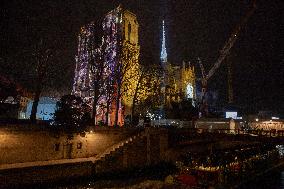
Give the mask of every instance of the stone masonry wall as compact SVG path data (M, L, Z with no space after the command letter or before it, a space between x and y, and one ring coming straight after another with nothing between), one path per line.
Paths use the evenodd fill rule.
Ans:
M104 150L123 139L129 137L133 132L133 130L107 128L99 129L94 129L93 131L87 132L85 136L81 136L80 134L75 134L72 140L67 140L67 135L57 135L45 129L31 128L14 126L10 125L11 126L0 127L0 164L14 163L38 161L52 160L72 158L91 157L103 152Z

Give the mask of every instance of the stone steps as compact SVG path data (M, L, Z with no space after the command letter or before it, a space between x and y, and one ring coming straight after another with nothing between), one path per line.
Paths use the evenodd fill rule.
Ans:
M145 131L142 131L142 132L128 138L110 147L102 153L98 155L94 158L93 163L100 161L104 161L107 157L114 153L118 150L122 148L127 145L131 144L132 143L136 140L140 138L142 138L147 135L146 134Z

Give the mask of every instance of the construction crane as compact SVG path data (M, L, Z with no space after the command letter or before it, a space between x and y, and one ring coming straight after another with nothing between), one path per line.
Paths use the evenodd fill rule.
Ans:
M217 60L213 65L213 67L209 70L208 74L206 74L202 63L200 59L198 59L198 62L200 66L202 74L201 82L202 86L201 101L200 110L203 115L207 115L208 113L208 106L205 98L207 91L207 84L209 79L214 75L216 71L229 53L231 49L235 43L239 35L241 30L247 22L248 20L254 12L256 8L256 0L252 1L252 6L244 16L239 23L235 28L231 34L229 38L225 43L223 47L220 52L220 54Z

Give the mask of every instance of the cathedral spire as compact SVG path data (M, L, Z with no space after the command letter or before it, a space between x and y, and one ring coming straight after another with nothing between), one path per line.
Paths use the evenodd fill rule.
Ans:
M162 34L162 42L161 53L160 58L162 63L166 63L167 61L167 53L166 48L165 33L164 21L163 19L162 26L162 31L163 29Z

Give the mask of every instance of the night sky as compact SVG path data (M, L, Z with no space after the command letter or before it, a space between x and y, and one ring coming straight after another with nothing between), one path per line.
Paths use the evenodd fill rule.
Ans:
M23 0L19 1L9 0L2 0L1 4L0 73L12 77L24 86L32 90L34 77L34 63L30 55L35 45L41 38L53 44L56 53L54 61L57 66L57 73L50 79L46 90L50 95L51 88L62 94L71 92L75 65L75 57L78 41L77 37L81 26L101 17L120 3L138 16L141 51L140 61L145 64L155 64L159 62L161 42L161 21L165 18L166 26L166 31L168 59L171 63L180 64L182 60L190 61L195 67L198 76L200 76L200 70L196 62L197 57L200 57L207 72L216 60L223 45L233 29L250 5L250 0L216 0L212 1L206 0L159 0L155 1L131 0L120 1L100 0L48 0L44 1L34 0ZM284 114L284 64L283 60L284 28L284 2L280 0L266 1L257 1L257 9L248 22L231 51L230 57L225 61L231 61L233 68L233 78L235 102L249 112L253 112L257 110L272 110ZM220 103L227 101L227 69L224 63L209 82L209 88L219 93Z

